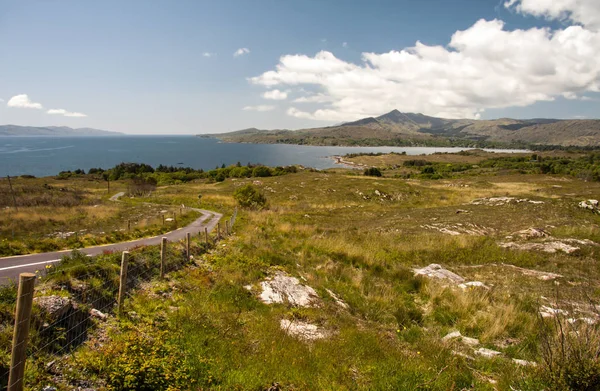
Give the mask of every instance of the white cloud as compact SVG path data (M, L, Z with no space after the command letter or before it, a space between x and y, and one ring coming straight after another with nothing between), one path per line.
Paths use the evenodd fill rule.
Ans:
M239 49L235 51L233 55L234 57L238 57L243 55L251 53L249 52L251 51L247 48L239 48Z
M530 105L538 101L550 101L561 96L580 96L587 92L600 92L600 32L580 26L570 26L562 29L536 28L508 31L501 20L480 20L466 30L455 32L447 46L428 46L418 41L413 47L385 53L362 53L362 63L357 64L338 59L331 52L321 51L313 57L302 55L284 55L274 69L248 80L252 83L270 88L286 86L308 86L319 93L295 101L321 103L322 107L311 113L303 112L291 107L287 114L297 117L331 121L350 120L382 114L393 109L409 112L417 112L451 118L477 118L485 109Z
M62 109L51 109L47 111L47 114L54 115L62 115L66 117L87 117L87 115L82 113L76 112L70 112L66 110Z
M579 23L590 28L600 28L600 1L596 0L510 0L503 3L506 8L512 8L523 14L528 14L553 20L558 20Z
M215 53L208 52L204 52L203 54L202 52L203 57L209 58L215 56Z
M316 94L310 95L297 98L292 102L299 103L322 103L331 102L332 98L329 96L324 94L318 93Z
M275 109L275 106L269 105L259 105L255 106L246 106L242 109L245 111L255 111L262 112L271 111Z
M31 101L27 94L14 95L7 103L7 106L13 108L22 108L39 109L43 109L42 104Z
M263 98L273 100L283 100L287 99L288 93L287 91L283 91L276 89L268 91L262 94Z
M342 47L347 48L348 47L348 43L347 42L343 42L342 45Z

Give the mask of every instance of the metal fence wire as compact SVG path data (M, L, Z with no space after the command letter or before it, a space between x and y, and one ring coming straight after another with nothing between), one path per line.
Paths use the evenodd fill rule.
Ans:
M5 343L5 353L0 356L0 390L19 391L23 389L26 364L31 365L35 360L50 361L52 357L68 353L83 343L98 322L121 312L122 308L118 308L120 291L127 296L133 295L142 284L184 267L190 263L191 256L204 253L223 237L221 231L209 236L207 231L201 231L195 238L199 244L192 245L191 240L167 244L164 239L164 250L155 246L139 247L123 255L119 253L108 253L95 257L90 257L80 252L75 251L55 265L50 265L40 272L20 274L18 293L10 299L15 306L14 319L0 319L0 323L13 324L13 348L9 352ZM226 221L231 231L238 213L236 208L231 217ZM120 275L125 267L125 279Z

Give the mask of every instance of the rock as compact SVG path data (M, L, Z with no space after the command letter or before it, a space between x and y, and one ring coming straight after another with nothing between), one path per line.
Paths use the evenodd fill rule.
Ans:
M106 320L108 317L108 315L96 309L92 308L90 311L90 315L101 320Z
M528 239L543 238L551 236L548 233L542 229L538 228L527 228L529 229L522 230L514 233L513 236L516 236L522 239Z
M55 387L51 386L46 386L41 390L44 391L57 391L57 389Z
M345 302L329 289L326 289L327 293L332 297L337 305L342 308L347 310L349 307L347 303Z
M279 271L275 276L260 283L263 292L260 295L260 300L267 304L278 303L288 303L292 306L297 307L311 307L318 306L319 302L319 297L315 290L310 286L302 285L297 278L289 276Z
M581 208L586 209L593 210L597 209L599 205L599 201L594 199L591 199L586 201L582 201L577 205Z
M438 264L431 264L426 267L419 269L413 269L415 276L421 275L433 278L444 280L448 280L454 283L459 284L464 282L464 278L444 268Z
M62 316L66 314L73 306L72 301L68 297L64 297L56 295L50 296L42 296L34 298L33 301L47 314L53 319L58 319Z
M465 290L469 288L479 288L488 289L490 288L483 283L479 281L471 281L469 282L464 283L457 285L461 288Z
M485 348L482 347L474 351L475 353L476 354L487 358L491 358L496 357L502 355L502 353L497 351Z
M512 361L518 365L523 366L537 366L537 363L525 360L517 359L513 358Z
M525 199L517 199L514 197L491 197L489 198L482 198L471 201L472 206L473 205L501 206L511 203L528 203L540 205L538 204L544 204L544 201L540 201Z
M466 337L461 335L460 331L455 331L448 334L444 337L443 336L442 341L446 341L454 339L460 339L461 342L469 346L473 347L479 345L479 340L475 338Z
M509 264L500 264L505 267L509 267L517 270L523 274L523 275L535 277L541 280L545 281L552 280L563 277L562 275L548 272L544 272L520 267Z
M564 316L568 315L568 312L564 310L543 305L544 306L541 306L539 311L540 315L544 318L554 317L558 315L562 315Z
M522 250L533 250L540 251L548 253L556 253L557 251L561 251L568 254L571 254L581 249L580 248L564 243L560 241L549 241L551 242L537 243L517 243L513 242L499 243L500 247L511 249Z
M172 218L165 218L165 221L168 222L174 221L174 219Z
M468 223L445 224L443 223L434 223L430 224L421 225L421 228L436 230L442 233L455 236L463 234L471 235L478 236L476 235L483 236L487 235L493 231L493 229L477 225L478 224Z
M299 339L307 341L311 341L328 337L330 333L324 330L313 324L301 321L291 321L283 318L280 322L280 327L289 335Z
M470 213L470 211L462 209L458 209L457 211L456 209L456 214L465 213Z

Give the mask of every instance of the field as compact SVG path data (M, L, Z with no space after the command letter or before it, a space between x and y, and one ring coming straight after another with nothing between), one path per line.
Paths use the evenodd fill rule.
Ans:
M106 189L81 186L92 200L117 209L105 212L111 216L129 216L144 203L199 206L228 214L235 208L234 191L249 183L265 195L269 205L262 209L240 211L233 235L196 260L195 266L144 286L128 300L126 314L100 324L95 336L72 355L59 359L60 374L46 372L41 364L30 376L32 384L54 384L60 389L74 389L85 381L99 389L171 389L260 390L487 390L596 389L600 383L600 367L597 354L597 307L600 297L600 213L578 206L581 201L600 198L600 182L581 180L578 175L542 174L533 170L477 167L435 180L420 177L422 168L404 167L405 156L392 155L381 157L355 157L356 162L381 166L383 177L363 176L362 170L336 169L319 172L308 170L265 178L230 178L218 183L205 178L182 184L160 186L148 196L128 199L125 206L108 204ZM452 155L434 164L478 164L489 157ZM278 294L265 294L265 288L278 279L283 283ZM444 268L424 271L418 276L414 271L435 263ZM38 220L49 217L45 209L35 209ZM289 287L308 301L284 294ZM433 277L435 270L448 278Z
M58 177L36 178L11 178L15 198L13 198L7 178L0 180L0 257L47 251L51 251L124 241L147 236L157 235L188 223L197 217L196 213L169 202L168 205L155 205L143 204L132 198L126 196L114 201L109 198L120 192L128 193L128 183L124 181L111 182L109 190L106 182L89 175L84 177L62 179ZM196 206L196 202L187 206Z

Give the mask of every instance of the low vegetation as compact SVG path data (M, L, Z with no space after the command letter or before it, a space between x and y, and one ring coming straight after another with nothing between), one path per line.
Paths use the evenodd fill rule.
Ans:
M597 156L580 153L559 157L550 152L494 159L479 151L455 155L413 156L392 155L355 157L349 160L378 168L382 176L368 176L361 170L335 169L321 172L299 169L288 175L252 177L202 178L183 184L159 185L150 193L125 202L191 205L230 214L237 205L250 207L239 211L233 235L201 256L199 239L194 265L167 275L167 279L143 284L126 301L124 315L100 322L86 343L71 355L59 358L51 371L42 362L29 376L33 386L52 384L62 390L73 389L87 381L93 387L111 389L183 389L298 390L302 389L487 390L598 390L600 361L597 350L599 316L592 310L600 301L598 257L600 238L600 215L594 207L579 207L580 201L598 198L600 183L593 178ZM313 304L305 306L286 300L269 304L260 299L266 281L277 275L295 277L300 285L314 289ZM414 272L433 263L455 276L456 281ZM65 284L80 277L53 273L49 279L61 279ZM293 332L291 325L306 327L311 333ZM255 207L254 202L268 200L268 208ZM541 168L544 163L556 168L544 174ZM526 243L539 245L528 250L517 247ZM548 242L563 245L546 252ZM10 305L6 305L6 322L10 322ZM14 294L6 288L7 303ZM146 364L147 378L139 369ZM376 158L385 163L370 164Z

